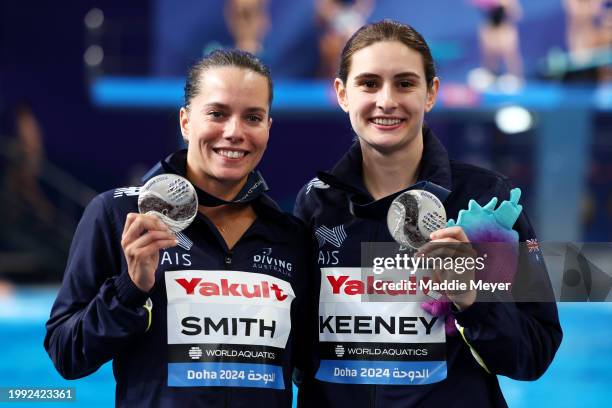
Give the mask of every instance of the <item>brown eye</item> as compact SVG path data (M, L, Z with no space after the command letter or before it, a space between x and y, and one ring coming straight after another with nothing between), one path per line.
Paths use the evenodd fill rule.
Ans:
M247 121L257 123L262 121L263 120L262 117L261 117L257 115L251 114L246 116L247 120Z
M219 111L211 111L207 113L209 114L208 115L213 118L216 119L222 118L224 116L223 112Z
M376 81L370 80L363 82L363 86L365 86L367 88L375 88L376 86Z

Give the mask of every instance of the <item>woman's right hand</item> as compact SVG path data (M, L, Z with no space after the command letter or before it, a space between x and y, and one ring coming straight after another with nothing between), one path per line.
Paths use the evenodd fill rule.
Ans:
M128 213L122 236L121 244L127 261L129 275L136 286L141 290L148 293L153 287L155 282L155 272L157 268L159 260L159 250L175 246L177 242L175 234L159 219L152 215L146 215L134 213Z

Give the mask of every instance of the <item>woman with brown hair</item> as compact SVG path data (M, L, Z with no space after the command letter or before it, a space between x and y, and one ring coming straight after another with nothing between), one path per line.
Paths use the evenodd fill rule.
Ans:
M443 204L448 217L456 219L460 209L488 203L494 196L501 200L510 198L510 184L507 178L495 172L450 160L445 149L431 130L424 125L424 116L434 108L440 83L428 45L417 31L406 24L386 20L360 27L343 49L338 75L334 83L338 104L348 115L357 140L329 173L322 172L299 192L294 213L309 225L319 242L317 261L320 271L316 279L318 311L313 318L311 364L300 387L299 405L305 407L350 406L354 407L471 406L507 406L495 376L499 374L530 381L544 374L559 346L562 336L555 303L515 303L502 296L479 302L475 290L445 292L447 309L431 308L399 296L401 291L381 290L373 284L362 259L363 243L394 242L386 223L387 212L394 199L408 190L424 190L437 196ZM529 284L546 292L551 288L541 257L526 259L529 269L513 271L518 279L527 276ZM431 244L469 246L470 241L461 225L436 230L428 238ZM523 212L512 221L520 242L536 238ZM381 301L371 300L374 295L389 296ZM428 252L429 243L418 252ZM516 205L517 196L509 199Z

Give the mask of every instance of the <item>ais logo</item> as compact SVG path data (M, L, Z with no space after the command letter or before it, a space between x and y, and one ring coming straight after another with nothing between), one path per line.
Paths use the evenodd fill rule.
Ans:
M319 265L338 265L339 261L339 250L330 249L324 249L325 245L340 249L347 236L343 225L340 225L330 228L322 224L314 233L319 245L319 252L317 261Z
M161 254L160 261L160 266L168 265L171 266L187 266L187 267L192 265L191 258L191 254L187 253L179 253L175 248L170 250L163 250ZM190 251L194 243L182 232L177 232L176 237L178 242L177 246L181 248L186 251Z

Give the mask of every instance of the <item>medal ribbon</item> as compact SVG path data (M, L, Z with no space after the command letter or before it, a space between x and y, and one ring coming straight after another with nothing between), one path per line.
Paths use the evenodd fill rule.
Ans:
M246 183L233 200L227 201L212 195L201 189L197 186L193 185L197 194L199 204L208 207L213 207L230 204L251 202L270 189L269 188L262 176L258 171L252 171L248 176ZM186 164L187 150L184 149L172 154L165 159L161 161L143 177L143 182L156 175L166 173L171 173L186 177Z

